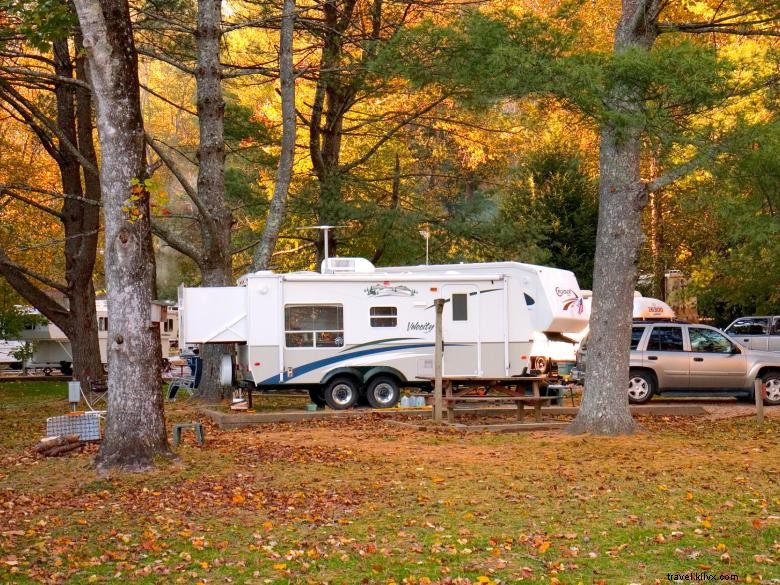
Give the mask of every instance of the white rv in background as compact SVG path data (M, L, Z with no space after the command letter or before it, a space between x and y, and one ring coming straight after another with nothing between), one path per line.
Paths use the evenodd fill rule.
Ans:
M551 335L582 331L589 319L573 272L512 262L426 267L377 268L363 258L328 258L323 264L323 271L278 274L266 270L243 276L236 287L179 288L180 339L182 343L238 343L238 367L243 384L258 389L288 386L307 388L313 401L339 409L350 408L362 395L373 407L390 407L397 403L401 386L429 386L433 371L435 328L434 299L444 299L443 332L444 347L443 370L445 376L492 379L531 375L534 345L539 333Z
M22 369L22 364L20 360L13 355L18 350L22 348L24 344L19 341L0 340L0 369L7 369L18 370Z
M20 342L29 342L34 344L34 353L31 359L26 363L26 368L42 370L47 376L56 369L67 375L72 374L72 351L70 342L64 332L50 321L44 323L25 328L19 336ZM160 308L160 330L163 358L178 354L178 313L175 307L170 306L163 302L155 302L155 306ZM109 314L106 300L96 300L96 310L98 325L98 339L101 363L107 365L107 339ZM41 314L36 310L29 307L28 311L33 314Z

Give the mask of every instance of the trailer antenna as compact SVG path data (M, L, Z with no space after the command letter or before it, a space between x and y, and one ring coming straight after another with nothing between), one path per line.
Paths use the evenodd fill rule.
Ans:
M324 244L324 249L323 249L325 266L327 267L327 261L329 257L329 230L334 229L347 228L352 226L346 225L317 225L313 226L307 226L295 228L298 230L308 230L315 229L319 230L323 232Z

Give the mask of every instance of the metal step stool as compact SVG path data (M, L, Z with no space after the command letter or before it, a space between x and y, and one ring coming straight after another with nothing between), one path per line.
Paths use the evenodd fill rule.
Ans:
M173 445L178 446L181 439L181 433L183 429L193 428L195 434L196 440L199 445L203 445L205 441L205 436L202 423L194 422L190 422L188 423L175 423L173 427Z

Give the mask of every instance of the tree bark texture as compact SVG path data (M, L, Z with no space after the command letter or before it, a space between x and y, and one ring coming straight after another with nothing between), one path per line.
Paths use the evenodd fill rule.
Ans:
M96 459L97 471L104 472L113 469L140 471L153 467L155 455L170 453L166 437L160 367L161 346L157 325L151 322L155 269L149 211L149 194L145 187L145 141L141 114L137 62L127 0L74 0L87 54L88 74L96 106L98 134L101 148L100 178L105 218L105 268L109 313L108 350L108 407L105 435Z
M261 240L254 253L252 269L256 271L268 269L285 215L286 203L292 176L294 157L296 130L295 91L295 74L293 66L293 38L295 19L295 0L284 0L280 32L280 51L279 58L282 117L282 130L281 149L273 195Z
M643 108L641 91L618 81L611 90L606 104L609 111L621 115L606 117L601 129L600 157L599 212L594 274L593 299L585 385L582 404L577 416L569 427L570 432L606 435L629 434L635 430L635 424L629 410L627 390L629 366L633 292L636 284L638 259L643 239L642 212L647 203L647 189L640 176L641 125L636 121ZM633 47L649 51L656 37L657 0L623 0L621 17L616 31L614 49L616 54Z
M197 107L200 137L198 155L197 194L204 208L200 218L200 226L204 255L200 262L202 277L202 286L228 286L232 284L232 269L230 245L232 217L225 200L224 170L225 166L224 135L224 115L225 107L221 85L220 42L222 33L220 0L198 0L197 42L197 65L195 73L197 88ZM227 351L223 345L207 346L202 349L203 371L197 395L206 401L217 402L222 398L223 389L219 380L220 357Z

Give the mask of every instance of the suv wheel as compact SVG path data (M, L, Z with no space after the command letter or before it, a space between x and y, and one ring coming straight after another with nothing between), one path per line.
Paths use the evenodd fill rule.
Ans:
M634 404L642 404L648 402L652 397L655 391L655 381L653 377L650 373L642 371L631 371L628 390L629 403Z
M780 372L771 372L762 376L762 382L766 389L764 402L768 405L776 405L780 404Z

